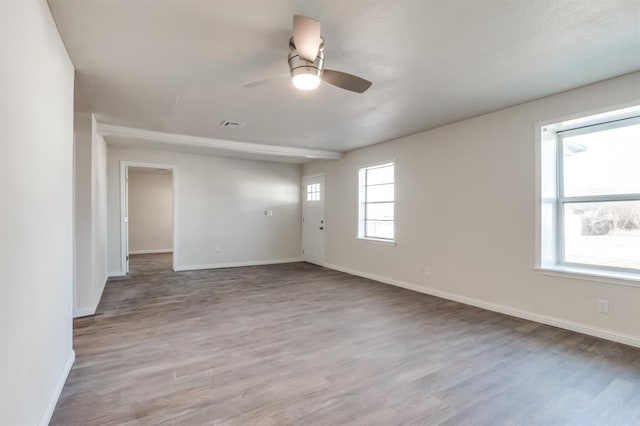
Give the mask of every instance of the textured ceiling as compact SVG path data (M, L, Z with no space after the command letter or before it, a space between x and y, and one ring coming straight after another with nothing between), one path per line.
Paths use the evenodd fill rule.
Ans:
M630 72L640 69L640 0L330 0L286 1L264 0L48 0L53 14L77 72L77 109L95 113L98 121L145 129L239 141L343 151L410 134ZM315 17L322 22L327 67L360 75L374 82L370 90L360 96L325 84L313 92L297 92L286 77L261 87L243 88L241 84L287 71L288 42L294 13ZM240 129L220 128L219 123L225 119L247 123Z

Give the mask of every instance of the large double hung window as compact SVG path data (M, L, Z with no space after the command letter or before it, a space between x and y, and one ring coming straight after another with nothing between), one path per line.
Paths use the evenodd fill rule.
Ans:
M541 126L540 169L541 174L540 247L541 268L578 270L587 273L596 271L599 275L623 276L640 279L640 115L625 110L566 122Z

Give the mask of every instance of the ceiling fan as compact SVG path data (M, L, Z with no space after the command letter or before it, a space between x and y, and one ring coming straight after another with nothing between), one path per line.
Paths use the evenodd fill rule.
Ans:
M320 22L310 17L299 15L293 15L293 35L289 41L289 48L288 61L290 74L293 85L300 90L314 90L319 86L321 81L352 92L363 93L371 86L372 82L357 76L343 72L324 68L324 40L321 34ZM273 77L244 84L243 87L255 87L269 82Z

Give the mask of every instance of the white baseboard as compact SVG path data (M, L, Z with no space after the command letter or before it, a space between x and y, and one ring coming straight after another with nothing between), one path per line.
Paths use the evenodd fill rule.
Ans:
M107 273L103 279L101 286L97 295L94 294L94 314L100 302L109 277Z
M114 276L110 272L105 278L100 290L100 293L97 298L94 302L94 306L74 309L73 313L73 317L75 318L88 316L95 315L96 311L101 299L105 287L109 277Z
M266 265L299 262L305 261L301 258L290 258L288 259L265 260L255 261L233 262L227 263L223 263L200 265L191 265L175 266L174 269L176 271L188 271L193 270L214 269L235 267L252 266Z
M75 360L75 353L72 349L70 355L58 380L51 396L39 423L41 426L45 426L49 424L51 418L60 396L65 383Z
M143 254L151 254L168 253L172 253L174 249L148 249L146 250L130 250L129 253L130 255Z
M107 275L108 278L117 277L121 277L126 276L126 274L120 271L115 271L113 272L109 272Z
M97 306L95 307L94 307L74 309L73 316L75 318L83 317L88 316L95 315L96 310Z
M331 264L324 264L327 268L373 280L383 283L457 302L504 314L576 332L640 348L640 338L599 328L584 324L539 314L502 305L496 304L443 291L427 287L374 274L364 272L349 268Z

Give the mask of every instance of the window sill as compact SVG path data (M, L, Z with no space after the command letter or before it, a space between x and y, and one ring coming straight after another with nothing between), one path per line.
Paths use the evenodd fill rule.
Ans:
M550 265L546 266L538 266L535 269L538 274L591 281L625 286L640 287L640 274L630 272L614 271L603 269L581 268L580 267L556 265Z
M355 238L360 241L370 243L395 247L397 245L395 240L388 240L371 238L363 237L359 237L359 236Z

